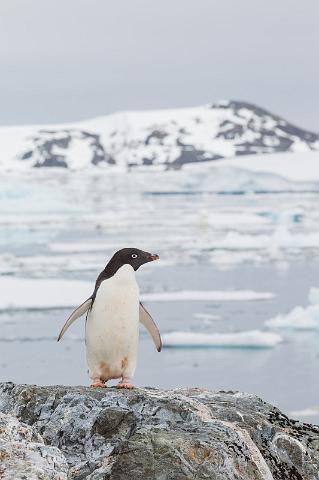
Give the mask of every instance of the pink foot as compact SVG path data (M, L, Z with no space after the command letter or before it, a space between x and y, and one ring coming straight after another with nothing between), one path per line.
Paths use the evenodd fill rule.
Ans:
M134 387L134 386L129 380L123 379L121 382L116 385L116 388L123 389L133 389Z
M99 379L94 379L92 384L89 386L92 388L106 388L107 386L106 384Z

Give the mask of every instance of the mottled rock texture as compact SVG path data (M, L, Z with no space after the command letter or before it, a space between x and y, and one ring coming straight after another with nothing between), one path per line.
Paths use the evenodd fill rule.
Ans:
M4 480L29 479L27 480L40 479L53 479L58 480L67 479L68 465L64 456L58 448L49 446L45 444L41 435L37 433L36 429L21 422L13 416L0 413L0 478Z
M39 387L8 383L0 385L0 460L0 479L79 479L184 480L195 479L232 480L317 480L319 476L319 427L294 421L288 418L277 409L255 396L237 392L214 392L197 389L181 389L168 391L146 388L129 391L112 388L95 390L83 387L65 387L61 386Z

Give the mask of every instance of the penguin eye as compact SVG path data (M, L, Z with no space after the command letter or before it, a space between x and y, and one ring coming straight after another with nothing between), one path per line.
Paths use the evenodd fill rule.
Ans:
M132 258L135 258L133 259L137 258L138 255L136 254L132 254Z

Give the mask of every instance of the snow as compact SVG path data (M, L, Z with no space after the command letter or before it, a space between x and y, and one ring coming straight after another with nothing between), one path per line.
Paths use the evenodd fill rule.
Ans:
M162 335L163 347L213 347L236 348L265 348L274 347L282 341L281 336L275 333L267 332L256 330L233 333L214 333L212 334L176 331Z
M319 153L315 151L304 154L303 152L293 153L279 153L263 155L254 155L239 157L232 159L222 160L220 164L223 167L233 167L239 169L243 169L252 172L274 174L279 177L281 177L293 182L308 182L319 181ZM302 158L302 162L297 160Z
M301 306L297 306L290 311L289 313L285 314L280 314L266 321L265 323L267 327L275 329L307 330L315 330L319 329L319 288L311 288L308 297L310 303L311 304L305 307Z
M244 301L267 300L274 298L275 294L268 292L258 292L250 290L218 291L213 290L209 291L197 291L183 290L185 291L168 292L162 292L146 293L142 295L142 300L147 301L159 302L174 301Z
M250 143L252 151L260 151L273 152L284 132L278 130L280 121L270 115L258 115L253 109L241 108L239 116L232 107L221 109L219 104L187 108L160 110L132 111L113 114L85 121L56 125L41 125L0 128L0 171L25 171L37 163L41 164L46 156L36 147L51 140L63 140L61 145L55 142L51 154L62 155L71 170L86 170L92 167L92 154L94 149L90 135L96 135L107 153L115 160L117 169L127 170L129 163L144 168L143 159L152 159L155 168L167 163L173 163L188 147L197 151L202 159L211 159L218 155L229 159L241 151L247 151L245 143ZM254 172L265 175L275 173L278 177L298 182L318 180L318 164L315 155L309 157L305 164L293 165L289 158L279 155L278 159L273 159L268 162L255 162L254 156L244 159L240 157L223 163L223 168ZM310 144L295 135L286 133L285 136L293 142L290 149L297 154L310 153L311 148L317 148L318 141ZM239 126L242 133L224 137L224 133L232 126ZM264 133L264 145L252 147L260 139L262 130ZM114 167L103 163L98 166L109 171ZM22 155L33 152L28 158L21 159ZM67 138L67 146L62 143ZM89 136L81 134L85 131ZM161 133L158 138L156 132Z
M37 309L66 308L78 306L80 304L91 295L94 287L93 282L59 279L42 279L22 278L7 276L0 276L0 289L1 293L0 302L0 310L15 309ZM141 301L183 301L198 300L221 301L234 301L267 300L273 298L273 294L264 292L244 291L180 291L173 292L147 293L141 296Z
M280 191L318 189L319 177L319 153L315 151L311 152L298 152L263 154L258 154L246 156L238 156L232 159L223 159L205 164L200 165L192 164L185 166L184 169L200 173L203 177L204 188L208 190L215 191L231 192L238 191Z
M75 140L70 146L68 153L71 172L63 169L51 168L30 169L29 160L20 160L7 158L6 153L0 150L0 173L4 174L9 169L11 174L22 175L26 176L24 186L28 183L28 175L41 181L46 172L51 176L50 180L68 175L88 175L87 182L94 175L104 175L106 192L112 190L112 185L118 188L119 178L123 177L122 184L126 176L132 179L132 183L145 192L156 193L179 193L183 192L194 193L242 193L258 192L319 191L319 153L315 151L309 152L286 153L261 155L238 156L233 159L225 159L195 164L185 165L181 171L162 171L162 166L141 166L138 170L127 172L124 167L126 162L111 166L104 166L103 170L91 166L88 158L87 145L81 149ZM84 158L75 150L75 144L83 152ZM238 221L252 221L248 217L239 219ZM169 152L174 151L174 147L169 147ZM224 221L220 217L215 222ZM129 178L125 183L129 184ZM128 184L126 188L132 188Z

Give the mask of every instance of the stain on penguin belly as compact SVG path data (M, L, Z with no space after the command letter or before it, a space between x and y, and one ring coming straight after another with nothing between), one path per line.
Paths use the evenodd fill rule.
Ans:
M103 281L100 287L91 311L88 316L86 327L86 339L87 361L92 379L99 378L104 382L108 380L123 377L133 377L136 367L139 332L139 307L138 288L135 279L130 273L129 266L125 266L124 272L120 272L110 279Z

